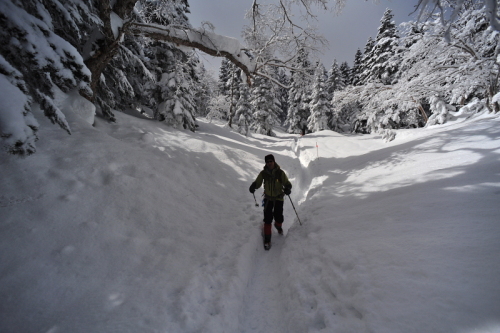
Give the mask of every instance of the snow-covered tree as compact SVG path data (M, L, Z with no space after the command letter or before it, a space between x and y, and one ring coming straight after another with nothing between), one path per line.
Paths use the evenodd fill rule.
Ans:
M487 20L489 25L493 30L500 31L500 16L498 12L499 4L497 0L463 1L465 0L420 0L417 5L417 10L419 10L418 22L427 15L437 12L442 25L445 29L444 36L448 41L451 40L450 32L453 30L453 24L460 15L462 10L466 10L473 6L477 9L481 9L478 6L485 10Z
M229 113L230 109L230 105L228 100L226 99L224 95L217 94L212 96L209 102L209 111L205 118L211 121L212 119L223 120L228 120Z
M350 85L345 90L336 92L333 99L330 103L331 107L331 115L328 121L329 128L340 133L345 132L360 132L357 127L365 128L366 124L360 123L357 119L358 114L360 114L362 107L359 101L353 97L352 90L358 89Z
M428 126L438 124L443 124L447 121L450 111L455 111L455 107L452 106L446 103L442 97L438 95L430 97L429 101L430 105L430 109L432 113L427 123Z
M462 105L475 98L481 100L493 110L496 106L491 104L492 98L499 88L497 79L499 74L497 59L499 52L498 42L499 34L487 23L488 13L483 4L477 3L463 8L458 19L453 22L449 44L444 37L448 28L442 24L440 19L430 20L417 26L410 24L402 43L404 49L395 56L401 59L401 76L398 82L391 86L373 83L347 89L344 94L337 94L332 102L336 110L358 103L362 109L356 114L355 129L362 132L384 132L388 129L422 126L426 123L431 124L442 124L456 108L450 105ZM427 121L426 104L431 105L427 110L431 115Z
M74 34L84 35L83 26L92 24L96 18L88 13L88 6L78 1L69 1L62 9L52 1L46 1L45 5L36 0L16 1L5 0L0 2L0 20L2 24L0 31L0 72L3 94L0 121L0 136L5 150L22 155L34 153L38 124L31 113L32 104L36 102L51 121L70 133L72 133L64 115L54 101L57 88L67 93L74 88L90 93L90 74L79 51L67 40L58 35L55 31L61 32L66 27L73 29ZM57 17L56 21L51 17Z
M229 64L230 64L229 60L223 57L219 70L218 85L218 89L219 93L225 96L229 96L229 91L228 93L229 87L228 82L230 78L231 74L231 69Z
M153 39L147 37L126 35L122 45L113 59L104 71L105 82L101 82L98 90L109 90L109 98L97 97L102 100L100 104L102 108L107 105L122 109L130 108L135 109L149 108L153 110L154 118L169 125L194 130L196 126L194 118L197 111L206 116L207 110L208 98L202 90L202 77L205 72L202 65L195 54L185 49L180 49L170 43ZM133 19L144 24L160 24L166 26L173 25L185 27L190 27L186 14L189 12L187 1L169 0L137 0Z
M420 33L416 33L413 28L408 35L411 41L405 43L410 46L401 56L401 66L404 70L401 77L401 86L410 93L413 99L419 101L427 101L434 96L438 95L449 104L464 104L475 97L491 101L493 96L499 89L498 81L499 71L499 65L497 59L500 49L498 45L499 35L488 23L489 14L486 8L479 2L466 7L460 14L459 18L452 23L452 30L448 33L451 39L449 43L442 37L448 34L447 27L442 25L441 20L429 21L419 28ZM490 109L494 110L494 105L488 102Z
M160 97L160 102L155 111L155 119L164 122L168 125L175 127L181 126L185 129L194 131L196 127L195 115L196 103L193 92L196 91L196 84L192 79L190 69L190 60L184 60L182 61L177 61L169 68L168 72L162 74L161 79L158 84L161 92Z
M357 85L362 85L368 83L370 77L371 71L374 61L374 56L373 51L375 43L372 37L370 36L367 41L365 45L362 58L361 65L359 69L359 84Z
M422 125L417 102L403 90L399 90L392 86L387 86L380 83L371 83L363 86L350 86L340 93L335 94L332 103L334 110L333 114L337 117L341 117L350 121L352 130L361 133L374 133L379 132L379 130L415 127Z
M396 75L398 67L397 66L397 60L394 59L395 51L399 43L399 38L393 18L392 10L386 9L383 15L373 47L370 52L370 56L366 65L365 82L379 82L387 85L395 83L397 79Z
M330 116L331 108L328 96L328 90L326 84L326 75L324 66L320 63L317 67L315 73L314 84L312 94L312 99L310 103L311 113L308 119L308 128L311 132L315 132L323 130L328 129L328 120Z
M202 63L198 61L198 65L199 79L197 86L197 93L195 94L196 108L196 115L205 117L208 113L210 111L209 108L210 99L217 94L216 89L217 81L213 75L206 70Z
M329 71L328 71L326 84L327 88L328 96L330 100L333 96L335 91L341 90L346 87L345 86L342 75L337 60L334 59L331 66Z
M139 109L143 106L152 108L157 104L154 100L153 94L156 88L159 74L154 71L161 66L156 66L164 48L164 43L149 43L144 38L136 39L125 35L123 45L118 51L116 55L110 62L103 71L100 82L96 89L94 100L99 107L103 116L111 121L115 121L114 109L120 110L131 109Z
M351 70L351 75L352 81L351 79L351 84L356 86L361 85L362 62L363 56L363 55L360 49L357 49L354 59L353 64L353 66Z
M0 55L0 88L2 91L2 98L5 102L0 104L0 136L2 139L2 149L14 154L27 155L34 153L36 150L35 143L38 139L37 134L39 124L38 123L31 112L31 107L32 99L30 98L29 91L22 74Z
M223 95L227 100L229 104L228 125L230 127L232 127L233 119L235 113L236 107L239 97L239 88L241 80L241 69L240 69L226 59L223 59L219 70L218 89L219 94Z
M352 84L352 70L349 66L347 62L342 62L339 68L342 76L342 80L343 86L341 89L343 89L347 86L351 84Z
M311 87L312 80L311 73L311 65L306 50L301 50L298 57L295 59L294 66L295 70L291 72L291 88L289 91L289 107L285 124L288 125L288 133L294 133L305 135L307 132L307 120L310 115Z
M288 106L289 98L289 89L287 88L290 84L290 80L288 76L283 68L274 68L274 75L276 79L281 85L276 86L276 92L280 107L281 112L280 110L279 119L281 125L285 122L288 110L289 104Z
M499 70L497 60L499 52L498 42L499 33L488 24L488 12L483 2L474 2L462 7L458 18L451 23L451 30L438 18L418 24L414 23L403 24L407 27L406 34L401 41L401 46L389 61L399 62L401 70L398 82L389 86L377 82L348 88L340 94L336 94L332 102L334 108L332 123L342 123L337 119L348 110L355 110L354 130L360 132L376 132L386 135L390 129L422 126L426 124L436 124L444 122L456 108L450 105L463 105L476 97L492 110L498 106L492 103L493 97L499 89L498 84ZM450 43L445 38L448 32Z
M253 118L252 107L250 103L250 93L249 88L245 81L240 83L239 92L240 92L238 101L236 105L236 111L234 117L234 122L237 126L237 131L242 134L248 136L250 128Z
M256 133L271 136L275 136L273 128L278 122L278 116L280 112L279 101L276 99L274 90L270 80L263 77L256 77L251 94L251 104L253 111L253 121L250 128Z

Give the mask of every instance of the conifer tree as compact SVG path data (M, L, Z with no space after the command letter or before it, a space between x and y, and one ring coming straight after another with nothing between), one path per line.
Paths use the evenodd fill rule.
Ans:
M284 69L280 68L274 68L275 72L274 73L277 81L281 83L284 86L276 86L277 99L279 100L280 110L279 119L281 125L285 122L289 105L288 106L289 98L289 89L285 88L285 87L290 85L290 80L286 73Z
M333 98L334 92L339 89L339 81L341 78L341 73L336 59L334 59L334 60L329 71L328 71L326 84L327 88L327 91L329 99Z
M228 96L228 82L230 78L230 63L228 59L224 58L223 58L221 62L220 68L219 71L219 77L218 84L219 94L221 94L225 96Z
M395 55L399 42L399 38L393 18L392 10L386 9L381 20L371 57L368 70L367 77L368 82L379 82L386 85L395 83L397 80L396 76L398 68L397 61L391 58Z
M345 89L346 86L350 84L350 69L347 63L348 62L344 62L339 66L336 60L334 60L330 69L328 72L327 77L326 83L328 95L330 101L332 99L335 91L339 91Z
M178 127L182 126L185 129L195 131L196 125L195 116L196 104L194 91L197 89L197 84L192 79L190 70L191 61L186 55L187 59L178 60L173 63L169 67L168 71L162 74L161 79L158 84L160 91L161 91L159 101L161 101L155 111L155 119L164 122L169 126Z
M66 93L76 88L88 94L92 94L89 84L90 80L90 72L85 65L79 49L70 43L87 37L87 29L99 20L88 11L93 8L91 4L86 5L78 1L68 1L65 7L58 6L56 0L46 0L46 6L35 0L15 1L5 0L0 2L0 21L2 25L0 32L0 79L9 89L8 93L12 98L12 104L8 106L5 102L0 103L0 136L4 149L14 154L27 155L35 152L35 142L37 138L38 123L31 113L32 103L38 103L43 112L51 121L71 134L71 129L64 115L54 101L57 88ZM61 33L65 38L57 34Z
M310 62L308 58L308 53L303 49L301 49L298 56L295 61L294 66L297 70L292 71L291 78L291 88L289 92L289 107L285 124L288 125L288 133L295 133L303 135L307 133L307 120L310 115L310 109L311 93L310 88L312 80L310 76L311 66Z
M155 63L158 55L157 49L162 49L164 44L156 42L148 45L145 39L135 39L125 35L123 46L109 64L103 71L102 79L97 89L96 102L100 107L102 115L110 121L116 121L113 109L123 110L128 109L140 109L142 105L152 108L156 104L151 97L156 87L156 83L158 74L153 70L151 64ZM151 62L146 66L146 55L150 55Z
M347 62L342 62L339 68L342 75L342 80L341 80L343 84L342 88L340 90L344 89L344 88L352 83L352 71Z
M362 65L360 68L359 81L359 85L364 85L368 83L372 72L372 68L374 63L374 56L373 52L375 43L372 37L370 36L367 41L363 53L362 62L361 60Z
M275 96L275 93L273 87L268 79L263 77L256 77L252 91L251 104L253 111L253 120L251 127L255 133L271 136L277 135L273 132L273 128L278 122L278 116L280 111L279 107L279 103Z
M357 86L361 85L361 79L362 69L363 63L362 65L363 55L360 49L357 49L354 59L353 64L353 66L351 70L352 80L351 84L355 86Z
M320 63L317 67L315 72L314 85L312 93L312 99L310 103L311 110L311 114L308 119L308 128L311 132L315 132L323 130L328 129L328 121L331 109L328 97L328 90L326 84L326 77L325 70L324 66Z
M250 91L248 85L244 82L240 82L239 92L239 98L236 105L236 111L234 117L234 122L237 126L237 131L243 135L248 136L253 117L252 112L252 107L250 103Z
M211 75L207 73L207 71L201 62L196 57L197 63L197 69L199 73L198 82L198 87L197 91L195 95L196 107L196 116L206 116L210 110L209 109L209 105L211 97L216 94L216 90L217 82L215 78Z
M430 110L432 113L426 125L428 126L438 124L442 124L446 123L446 122L449 117L449 111L455 111L455 108L444 101L443 97L436 94L436 95L429 97Z
M174 63L183 62L183 70L190 75L182 75L184 79L196 82L200 80L200 71L201 63L191 55L180 50L172 44L139 36L124 35L123 40L115 55L103 71L102 79L96 88L95 101L99 105L104 116L113 121L115 120L112 109L142 109L146 108L153 109L157 119L163 121L168 118L176 118L172 115L166 117L166 109L156 110L165 100L168 96L175 96L175 93L165 94L166 88L159 85L165 83L162 79L166 73L172 74L172 68ZM185 27L190 27L187 16L189 6L186 0L138 0L135 6L136 10L131 13L131 20L142 23L166 25L173 24ZM192 95L185 98L192 99L199 94L198 85L192 85L193 89L187 93ZM193 128L187 124L182 124L188 128ZM178 93L183 89L179 89Z

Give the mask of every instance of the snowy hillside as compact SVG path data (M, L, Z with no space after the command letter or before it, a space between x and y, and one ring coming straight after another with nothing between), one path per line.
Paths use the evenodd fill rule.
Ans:
M154 121L117 112L118 124L110 124L97 117L95 128L75 114L67 117L73 132L71 137L36 111L41 131L36 154L26 158L0 155L0 332L73 332L395 332L500 332L500 118L486 113L457 118L446 125L422 129L397 131L396 140L386 144L376 135L342 135L328 130L301 137L278 132L277 138L255 135L247 138L220 125L200 120L197 133L162 126ZM260 232L263 207L256 207L248 188L264 164L263 157L272 152L294 185L291 196L303 225L299 225L289 200L285 202L285 236L273 235L273 248L268 252L263 250Z

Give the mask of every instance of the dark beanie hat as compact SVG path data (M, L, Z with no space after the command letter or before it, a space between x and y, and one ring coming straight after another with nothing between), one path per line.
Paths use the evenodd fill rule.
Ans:
M267 162L269 160L275 161L275 159L273 155L271 154L267 155L265 157L265 162Z

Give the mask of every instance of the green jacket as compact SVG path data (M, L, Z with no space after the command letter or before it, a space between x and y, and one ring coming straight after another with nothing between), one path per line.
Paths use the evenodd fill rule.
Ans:
M277 200L284 201L284 195L283 188L292 188L292 185L284 171L280 167L276 162L275 167L272 171L265 165L263 170L260 172L255 181L255 188L259 189L264 181L264 190L265 198L271 200Z

